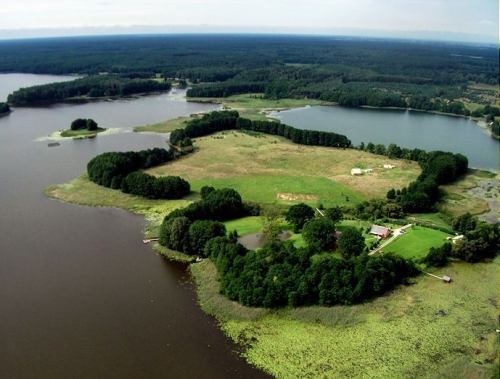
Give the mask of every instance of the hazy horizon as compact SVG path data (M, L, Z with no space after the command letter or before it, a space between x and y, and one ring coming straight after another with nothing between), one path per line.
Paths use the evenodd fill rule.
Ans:
M140 2L129 0L75 0L70 2L59 0L49 0L42 2L35 0L16 1L4 0L0 9L0 39L40 38L49 37L127 34L213 33L274 34L298 34L434 40L495 44L499 42L499 30L498 21L499 13L498 0L387 0L377 2L373 0L310 0L306 2L294 0L213 0L209 2L202 0L144 0Z

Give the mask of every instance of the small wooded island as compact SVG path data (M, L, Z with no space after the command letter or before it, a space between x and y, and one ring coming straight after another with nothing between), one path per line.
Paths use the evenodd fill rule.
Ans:
M105 128L99 128L97 123L92 119L86 119L78 118L73 121L70 126L70 129L65 130L60 133L60 137L69 137L75 139L96 138L97 134L106 130Z

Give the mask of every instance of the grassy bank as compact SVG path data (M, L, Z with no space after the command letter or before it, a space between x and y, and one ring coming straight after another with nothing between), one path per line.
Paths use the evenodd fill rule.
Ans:
M134 132L147 132L164 133L168 133L176 129L184 128L186 123L195 117L179 117L174 119L173 119L162 122L140 126L134 127Z
M447 284L428 276L419 277L414 285L399 288L385 296L368 303L354 306L320 307L310 307L273 311L243 307L218 294L215 268L209 260L191 266L191 271L198 284L199 303L206 312L214 315L220 320L222 329L235 341L245 347L243 354L249 362L279 378L492 378L493 362L498 354L497 334L498 261L493 264L484 263L473 265L456 262L434 273L453 277L453 283Z
M96 130L89 130L85 129L75 130L68 129L61 132L60 135L61 137L78 139L83 138L94 138L99 133L106 131L106 129L104 128L99 128Z
M47 187L44 191L45 195L70 203L91 206L98 206L122 208L136 214L144 215L148 221L148 225L146 231L146 237L157 237L159 232L158 228L165 215L175 209L184 207L191 203L191 201L183 200L152 200L130 195L98 185L90 181L86 172L85 172L69 183Z

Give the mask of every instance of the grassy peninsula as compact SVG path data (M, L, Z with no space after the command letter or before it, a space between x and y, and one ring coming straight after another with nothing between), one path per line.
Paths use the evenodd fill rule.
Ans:
M498 358L498 339L495 330L498 326L498 258L492 263L480 263L473 265L457 261L444 268L433 271L437 276L449 275L454 282L449 285L429 276L419 276L411 286L402 286L375 300L355 306L313 307L273 310L245 307L219 294L216 268L208 259L189 267L198 287L199 304L206 312L216 317L225 333L241 346L241 354L251 363L278 378L310 377L375 378L492 378ZM149 221L146 237L157 237L160 221L173 209L183 207L199 199L201 186L228 187L236 189L246 201L283 206L300 202L316 206L356 205L370 199L384 197L389 189L402 187L417 178L421 171L417 163L373 154L355 149L341 149L296 145L281 137L238 131L226 131L193 140L195 152L167 164L148 169L147 173L157 176L180 175L191 183L192 194L180 201L149 200L99 186L91 182L85 173L70 183L46 188L45 193L49 196L79 204L120 207L145 216ZM479 213L487 208L480 196L469 192L481 180L492 179L491 175L471 170L469 175L460 181L442 188L446 193L443 214L416 214L420 221L446 227L446 216L469 211ZM438 246L447 234L418 226L388 247L407 256L419 256L431 246ZM228 223L228 231L235 227L243 234L259 231L259 220L255 217ZM185 118L137 130L162 131L184 125ZM374 170L361 176L351 176L350 169L355 168ZM174 259L185 259L181 256L156 246L157 251ZM340 225L357 225L358 221L345 220ZM397 167L389 171L382 167L388 162ZM460 208L453 208L453 201L462 201ZM260 114L257 105L252 111L256 118Z

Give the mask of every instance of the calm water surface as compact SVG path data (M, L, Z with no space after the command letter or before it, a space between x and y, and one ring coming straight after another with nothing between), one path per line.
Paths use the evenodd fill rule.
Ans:
M282 122L301 129L331 131L345 135L352 141L353 145L358 145L362 142L382 143L387 146L391 143L395 143L401 147L414 148L419 148L429 151L436 150L449 151L463 154L469 158L469 166L489 170L498 171L499 163L499 141L490 137L485 129L479 126L477 122L465 118L446 116L413 111L393 110L380 110L357 108L345 108L337 106L316 106L297 109L271 114Z
M188 103L176 97L166 94L127 101L104 102L34 108L16 108L13 113L0 119L0 378L262 378L269 377L245 363L235 352L236 347L218 329L213 318L203 314L196 302L196 294L183 266L166 261L155 254L149 246L142 243L143 218L118 209L76 206L46 198L42 193L43 188L54 183L68 182L82 172L91 158L105 151L123 151L165 146L164 135L131 133L132 126L155 122L208 109L215 106ZM120 129L118 133L87 140L64 140L59 147L49 148L43 138L58 130L67 128L71 121L78 117L93 118L103 127ZM52 76L0 75L0 87L4 96L19 87L54 81ZM59 76L56 80L68 80L72 78Z

